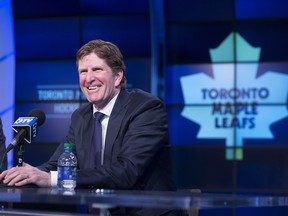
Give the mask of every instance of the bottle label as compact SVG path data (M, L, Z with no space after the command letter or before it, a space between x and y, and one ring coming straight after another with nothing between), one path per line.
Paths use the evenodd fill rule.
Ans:
M69 180L75 180L76 182L76 175L77 167L75 166L58 166L58 181Z

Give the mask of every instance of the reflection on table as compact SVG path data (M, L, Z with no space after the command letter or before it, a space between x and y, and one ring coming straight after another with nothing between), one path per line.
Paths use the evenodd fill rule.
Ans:
M42 204L40 203L51 204L93 206L105 211L110 208L117 207L157 208L171 208L187 210L190 209L229 208L252 207L275 207L288 206L288 197L284 196L237 195L233 194L196 193L190 192L172 192L138 191L105 190L101 189L90 190L82 189L77 189L74 191L62 191L55 188L26 188L2 187L0 190L0 203L13 203Z

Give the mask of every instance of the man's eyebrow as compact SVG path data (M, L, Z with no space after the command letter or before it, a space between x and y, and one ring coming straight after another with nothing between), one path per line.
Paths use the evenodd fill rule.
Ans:
M92 67L92 70L103 70L103 67L99 66L96 66Z
M84 68L78 69L79 72L84 72L89 70L85 68Z

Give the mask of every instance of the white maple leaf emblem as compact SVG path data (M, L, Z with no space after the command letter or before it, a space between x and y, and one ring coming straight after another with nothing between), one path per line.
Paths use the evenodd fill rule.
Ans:
M181 77L180 79L185 105L182 111L181 115L186 118L201 125L197 138L222 138L226 139L226 147L243 147L243 139L258 139L263 138L268 139L272 139L273 135L270 130L269 125L287 116L287 107L284 105L287 98L288 84L288 76L277 71L268 71L257 77L258 63L260 52L260 48L254 48L247 43L238 33L232 33L215 49L210 50L212 62L213 77L209 76L204 73L199 73ZM234 51L228 48L235 38L242 49L239 49L235 58L237 63L221 63L222 59L227 61L227 56L220 55L221 52L226 54L229 49L228 58ZM203 106L189 106L193 104ZM280 101L283 105L277 105ZM249 54L244 53L248 50ZM268 105L272 103L274 106Z

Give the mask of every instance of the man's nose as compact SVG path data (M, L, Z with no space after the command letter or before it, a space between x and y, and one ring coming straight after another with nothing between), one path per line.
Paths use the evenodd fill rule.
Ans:
M95 80L95 76L93 72L92 71L88 71L87 73L86 80L90 82L94 80Z

